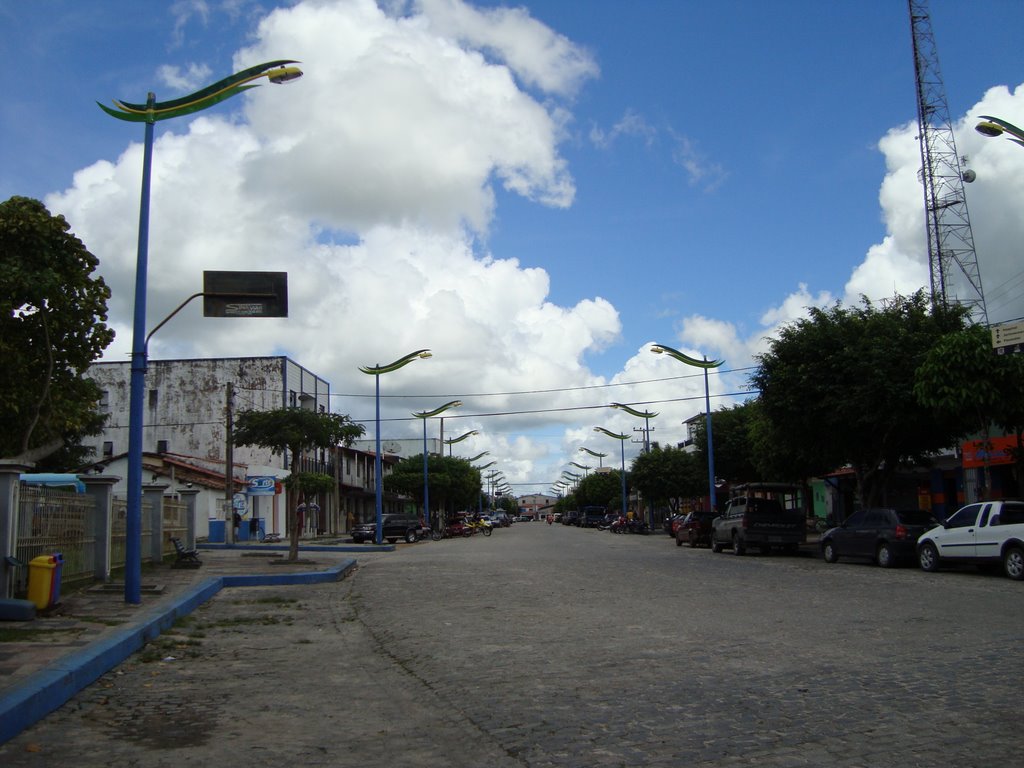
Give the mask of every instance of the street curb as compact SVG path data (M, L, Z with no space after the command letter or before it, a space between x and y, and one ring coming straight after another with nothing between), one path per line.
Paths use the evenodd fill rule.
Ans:
M105 674L173 625L176 620L190 613L226 587L268 586L324 583L343 579L356 565L356 560L350 559L323 571L273 574L228 575L207 579L165 605L158 606L143 614L134 626L119 631L41 670L0 698L0 744L5 743L67 702L70 698Z
M314 545L300 544L300 552L346 552L395 551L397 545L387 544L375 545L368 549L365 544L339 545ZM231 551L237 550L256 551L289 551L289 544L276 545L272 544L239 544L207 543L196 543L196 548L200 550L208 550Z

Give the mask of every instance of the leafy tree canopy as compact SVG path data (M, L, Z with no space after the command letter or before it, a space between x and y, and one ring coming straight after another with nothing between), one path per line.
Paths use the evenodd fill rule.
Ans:
M456 509L476 508L481 490L481 473L464 458L428 454L429 496L433 509L453 504ZM384 486L390 492L402 494L413 498L422 506L424 488L423 455L419 454L399 461L384 479Z
M63 216L53 216L41 202L26 197L13 197L0 204L0 354L5 375L0 380L0 457L38 464L40 469L61 469L82 464L89 450L80 446L83 437L100 433L104 418L96 409L101 393L96 384L84 376L88 368L114 339L114 332L106 326L109 289L101 278L93 275L99 261L73 233Z
M605 506L612 510L621 508L622 489L621 484L621 472L617 470L612 470L607 472L592 472L579 482L573 496L580 508L587 506Z
M707 494L707 476L706 465L700 453L691 453L671 446L665 447L655 444L648 453L641 453L632 463L630 477L645 499L651 500L657 505L667 504L673 512L678 511L678 503L681 499L698 497ZM717 438L717 421L713 427L715 438ZM616 489L621 494L621 486Z
M318 412L298 407L290 407L266 411L248 410L238 412L233 433L233 443L238 446L259 446L277 453L288 452L291 464L291 478L288 482L289 488L297 491L297 503L290 504L287 513L290 535L289 560L297 560L299 531L295 521L295 507L306 499L307 495L322 492L322 475L298 472L303 452L333 448L338 445L349 445L366 430L363 426L355 423L346 415Z
M751 382L760 390L759 405L768 425L762 425L762 435L767 433L780 453L785 456L791 475L802 478L826 474L847 465L853 468L861 501L866 507L879 503L890 477L902 463L919 461L953 444L958 429L937 418L934 410L922 405L914 394L915 374L929 350L946 334L964 328L967 313L960 307L931 309L922 291L909 297L897 296L876 308L866 297L858 307L811 308L809 317L784 327L760 360Z
M922 405L935 409L943 420L959 431L959 436L966 437L973 433L987 436L991 424L1016 437L1015 470L1020 488L1022 479L1021 464L1024 457L1024 355L997 355L992 348L990 330L983 326L975 325L943 337L928 351L916 373L915 394ZM986 472L986 488L990 484Z

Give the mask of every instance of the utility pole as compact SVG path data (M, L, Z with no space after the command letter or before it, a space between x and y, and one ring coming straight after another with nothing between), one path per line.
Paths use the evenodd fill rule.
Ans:
M234 467L233 452L233 421L234 411L233 406L234 390L233 383L229 382L226 385L226 400L225 415L226 419L225 472L225 543L234 544L234 515L235 511L233 506L234 490L233 471Z

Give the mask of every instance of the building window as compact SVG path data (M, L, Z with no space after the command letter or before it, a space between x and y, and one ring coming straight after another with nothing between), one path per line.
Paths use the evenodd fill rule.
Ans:
M163 440L157 440L157 452L162 454L168 452L168 445L169 441L165 439Z
M289 391L289 407L296 407L298 403L297 398L297 393L294 391Z
M156 408L158 401L158 390L154 389L150 389L148 396L149 408Z
M101 393L98 405L98 409L102 412L105 412L109 410L109 390L102 390Z
M113 456L113 441L104 441L102 447L102 455L105 459Z

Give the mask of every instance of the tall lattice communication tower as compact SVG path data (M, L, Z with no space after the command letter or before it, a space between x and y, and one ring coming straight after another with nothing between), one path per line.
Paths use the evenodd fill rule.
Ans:
M933 304L958 303L967 307L973 320L987 325L987 313L963 183L973 179L973 171L962 171L951 122L926 0L908 0L911 24L917 92L918 136L922 161L921 180L923 184L930 273L930 290Z

